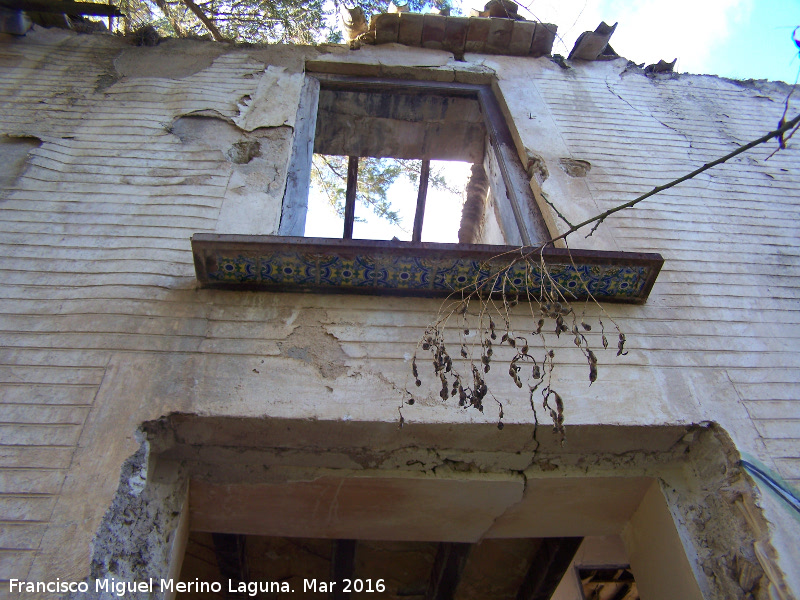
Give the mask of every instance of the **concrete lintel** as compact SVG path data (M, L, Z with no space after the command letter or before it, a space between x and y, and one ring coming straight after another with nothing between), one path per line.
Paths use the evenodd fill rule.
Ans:
M457 474L443 477L422 475L404 476L384 476L374 472L366 477L357 472L338 476L326 476L315 480L251 485L217 484L193 479L190 488L191 523L193 530L278 536L418 541L477 542L501 514L521 500L525 483L520 475Z
M515 453L532 449L532 424L509 423L500 431L494 423L418 423L407 421L401 430L396 421L378 422L268 418L253 419L221 416L213 417L184 414L177 414L167 418L178 443L246 448L288 448L317 449L380 448L384 451L410 447ZM570 424L567 444L561 447L556 436L550 436L546 427L540 428L537 455L581 456L588 453L667 452L687 433L688 425L668 425L649 427L591 424Z

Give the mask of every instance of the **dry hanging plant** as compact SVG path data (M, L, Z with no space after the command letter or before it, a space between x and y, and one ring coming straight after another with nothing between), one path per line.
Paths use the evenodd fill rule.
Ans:
M556 349L551 337L569 336L587 361L589 386L598 378L598 359L590 340L593 335L605 351L611 345L602 316L612 325L617 357L625 354L626 335L592 295L570 255L571 266L580 279L583 302L574 293L559 285L551 275L543 257L543 248L593 223L587 238L610 216L693 177L771 139L778 139L778 151L786 148L786 142L800 129L800 115L786 121L789 100L787 96L785 110L777 129L683 176L578 224L571 224L545 196L545 200L568 226L568 230L538 248L522 248L501 268L497 269L488 276L450 294L440 309L434 322L425 330L412 359L411 370L416 388L421 388L420 365L431 359L433 374L441 385L439 395L443 403L457 398L458 407L483 411L487 397L496 404L498 412L498 428L503 429L503 404L492 392L487 381L491 368L501 362L517 388L527 387L529 401L537 427L539 402L552 421L553 430L563 445L565 438L564 399L553 387L552 373L556 365ZM535 328L531 330L514 330L511 311L519 304L528 305ZM524 263L525 286L515 286L508 276L509 269ZM403 406L415 404L414 395L406 385L405 396L399 408L399 426L404 425ZM586 309L589 304L597 306L601 316L587 318ZM496 354L501 350L510 354L509 361L498 360ZM452 356L447 346L458 346L458 355ZM528 284L534 280L540 281L537 291ZM575 306L584 302L579 314ZM428 359L419 352L431 353ZM593 328L594 319L599 330Z
M537 424L539 402L552 421L554 431L562 442L565 438L564 399L553 386L552 374L556 364L556 345L551 338L570 337L586 360L589 386L598 378L598 360L589 338L594 334L604 349L609 347L604 317L596 317L595 330L585 310L590 303L597 306L616 332L617 356L624 354L625 335L591 294L581 277L581 283L586 299L579 311L574 307L579 301L575 294L556 282L550 273L540 248L514 257L501 269L448 296L432 324L426 328L411 361L415 387L421 387L420 368L431 359L434 378L441 384L439 395L443 402L457 399L458 406L483 412L487 398L496 405L498 412L498 428L503 429L503 403L491 392L489 382L492 366L504 369L517 388L527 388L529 402ZM535 328L529 331L514 329L512 312L519 305L528 305ZM510 269L524 266L525 285L514 285L509 276ZM413 393L409 391L405 403L415 404ZM533 289L529 282L539 280L538 289ZM449 348L457 347L457 355L452 355ZM497 359L499 353L507 355L505 359ZM571 267L581 276L573 261ZM401 405L400 424L404 422Z

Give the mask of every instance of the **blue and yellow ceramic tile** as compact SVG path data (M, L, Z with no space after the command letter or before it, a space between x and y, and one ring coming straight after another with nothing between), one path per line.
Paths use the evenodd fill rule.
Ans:
M552 264L548 265L549 277L542 275L537 261L519 261L511 265L497 258L481 261L465 258L424 258L377 252L373 254L339 255L332 253L307 253L277 250L260 256L218 252L214 256L216 269L207 273L210 280L223 283L263 283L284 286L302 286L315 285L348 288L378 287L403 290L473 291L477 285L488 290L524 293L526 287L534 296L539 296L542 287L549 290L554 284L565 297L583 297L587 289L599 300L606 298L635 298L641 295L648 280L649 267L642 265Z
M334 262L327 263L325 271L320 273L319 283L323 285L329 285L347 287L358 287L373 286L374 282L375 266L372 257L364 255L358 255L354 256L338 256Z
M455 291L465 289L474 290L476 285L482 285L490 275L492 266L486 263L468 259L454 259L449 265L443 261L434 278L434 284L433 289L440 290Z
M315 278L316 264L308 262L302 254L294 252L276 252L262 258L261 280L285 285L289 284L306 285L314 283Z
M533 295L538 296L540 290L541 274L538 268L535 264L519 260L503 272L501 277L497 278L494 285L494 291L499 292L504 290L507 293L525 293L528 289ZM502 265L497 263L493 272L498 272Z
M568 298L582 296L585 292L587 287L594 294L593 288L594 280L589 272L582 268L578 271L570 264L562 264L558 265L548 265L549 278L545 275L543 281L543 286L545 290L552 291L554 284L560 293L564 294Z
M340 259L339 256L327 254L309 254L304 256L306 261L315 265L314 278L314 283L317 284L330 282L331 274L336 267Z
M448 265L450 261L443 261L436 259L426 259L409 256L397 256L383 255L379 257L380 263L378 271L380 276L385 273L385 277L378 277L377 286L401 289L431 289L431 281L440 264Z
M608 267L605 274L607 283L604 286L604 290L608 295L615 296L634 296L639 294L646 281L645 274L646 269L643 267Z
M258 258L239 255L234 256L217 254L216 258L217 270L208 274L209 279L218 281L229 282L245 282L256 281L258 277Z

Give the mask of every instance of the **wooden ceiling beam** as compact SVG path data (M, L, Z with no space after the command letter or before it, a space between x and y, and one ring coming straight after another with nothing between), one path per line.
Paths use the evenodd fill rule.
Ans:
M457 589L472 546L468 543L443 542L439 544L432 570L428 588L425 596L426 600L452 600Z
M238 534L212 533L212 536L217 563L220 573L220 577L223 581L230 580L234 583L233 588L238 587L238 582L249 582L249 571L246 553L246 536ZM247 598L247 594L226 592L227 596L232 599Z
M529 568L517 594L517 600L550 600L574 557L583 539L579 537L567 537L565 538L542 538L540 545L532 560Z
M350 596L350 591L346 591L342 580L347 579L352 582L354 578L355 566L355 557L357 541L350 539L340 539L334 541L332 550L331 567L331 579L337 583L332 588L329 593L329 600L349 600Z

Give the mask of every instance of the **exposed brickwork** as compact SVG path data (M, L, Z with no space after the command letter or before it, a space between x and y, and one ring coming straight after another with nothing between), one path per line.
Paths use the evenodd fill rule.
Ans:
M369 32L360 38L360 43L372 43L376 44L399 43L404 45L447 50L461 57L466 52L472 52L489 54L538 57L550 54L557 29L556 25L504 18L446 16L435 14L397 13L384 13L372 18Z

